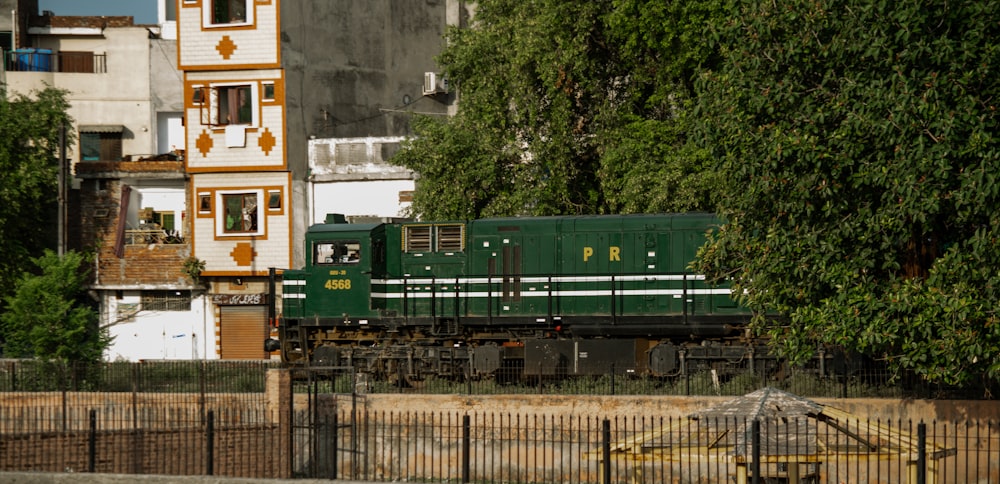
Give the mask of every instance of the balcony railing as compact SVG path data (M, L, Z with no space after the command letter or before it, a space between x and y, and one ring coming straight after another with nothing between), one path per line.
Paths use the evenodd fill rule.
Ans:
M4 52L4 62L6 71L19 72L52 72L75 73L107 73L106 55L83 51L54 51L47 49L16 49L12 51Z
M171 231L160 229L130 229L125 231L125 240L127 245L167 244L184 244L185 242L179 231Z

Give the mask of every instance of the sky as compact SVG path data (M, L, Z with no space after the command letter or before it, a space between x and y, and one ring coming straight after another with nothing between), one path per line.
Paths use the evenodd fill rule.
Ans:
M76 15L133 16L135 24L155 24L157 20L157 0L39 0L39 11L51 10L55 15Z

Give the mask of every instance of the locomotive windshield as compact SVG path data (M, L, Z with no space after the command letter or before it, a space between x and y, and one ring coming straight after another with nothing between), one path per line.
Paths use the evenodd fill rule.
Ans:
M320 265L331 264L355 264L359 263L361 258L360 241L356 240L341 240L337 241L327 241L314 244L314 257L315 263Z

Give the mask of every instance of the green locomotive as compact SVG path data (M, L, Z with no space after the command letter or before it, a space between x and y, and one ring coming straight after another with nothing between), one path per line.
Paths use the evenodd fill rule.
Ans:
M319 366L351 366L363 372L414 382L432 376L472 378L604 374L610 371L664 376L745 356L754 349L741 339L749 313L734 302L727 286L712 285L687 269L708 232L720 224L713 214L683 214L501 218L459 222L420 222L361 224L343 223L343 217L333 216L309 229L305 238L306 268L283 271L279 343L283 360Z

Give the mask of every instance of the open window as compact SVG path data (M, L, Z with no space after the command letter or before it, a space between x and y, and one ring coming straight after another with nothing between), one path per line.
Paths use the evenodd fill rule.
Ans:
M190 94L190 103L199 109L202 124L213 126L228 126L233 125L254 126L258 125L259 90L256 83L247 83L243 84L215 84L208 86L192 86Z
M239 85L237 86L223 86L216 88L217 109L216 114L217 124L222 125L238 124L249 125L253 124L253 107L252 90L250 85Z
M262 233L260 223L262 219L259 201L260 195L257 191L251 192L220 193L222 210L221 214L222 230L223 235L258 235Z
M182 221L185 211L185 190L181 182L167 182L162 184L150 182L141 186L122 188L122 207L124 215L124 245L173 244L185 244ZM126 195L129 201L126 206Z
M192 104L200 105L204 103L204 90L203 86L194 86L191 90L191 100Z
M335 241L319 242L314 245L314 260L317 265L333 265L358 264L361 259L361 252L360 241L356 240L339 240Z
M199 192L197 195L197 216L202 217L211 216L213 212L213 196L211 192Z
M267 191L267 208L269 213L274 214L279 214L283 213L283 199L281 190L271 189Z
M252 23L252 15L253 11L250 4L251 0L207 0L206 3L210 3L210 10L207 11L207 20L209 25L218 26L237 24L245 24Z

